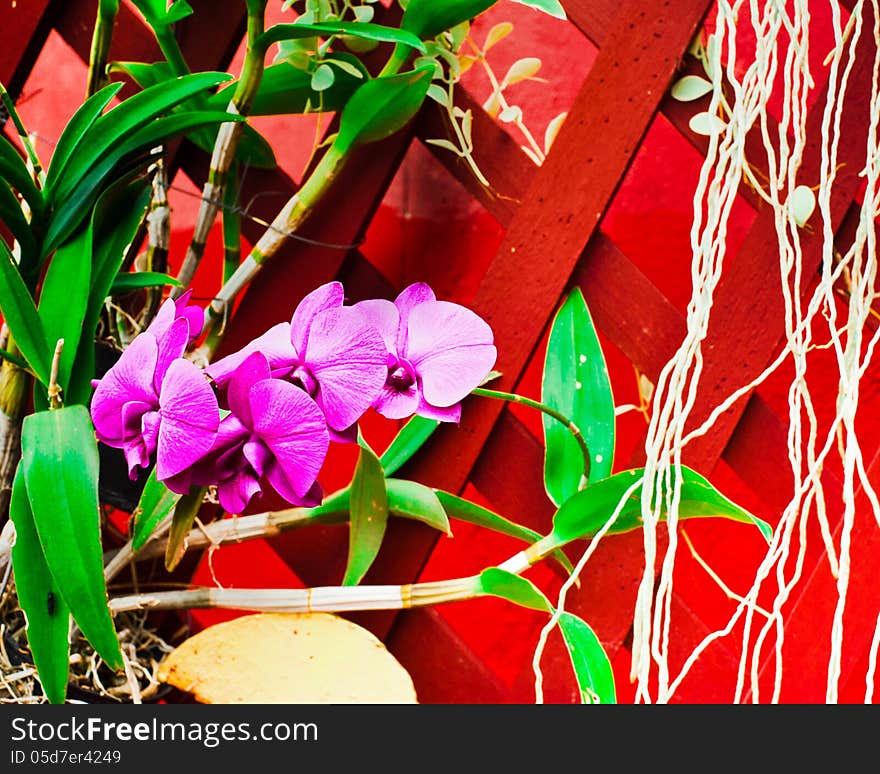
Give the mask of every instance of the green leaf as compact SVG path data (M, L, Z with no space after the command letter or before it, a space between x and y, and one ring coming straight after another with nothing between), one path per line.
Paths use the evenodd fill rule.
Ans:
M543 539L541 534L524 526L517 524L494 512L456 495L440 490L435 490L436 494L448 516L478 526L521 540L529 544L533 544ZM553 558L569 573L573 570L573 566L564 553L558 551L553 554Z
M560 548L575 539L589 539L599 531L613 514L619 502L629 488L638 483L623 505L615 521L606 534L618 534L642 528L640 488L644 470L640 468L621 472L594 484L571 497L558 510L554 516L552 533L541 540L541 553ZM720 493L704 477L682 465L682 481L679 510L679 519L721 517L757 526L768 543L773 535L771 526L748 512ZM661 521L666 518L665 508L660 515Z
M119 643L109 611L103 569L98 486L99 459L96 440L88 409L80 404L55 410L38 412L25 417L22 429L22 465L27 494L47 564L76 622L86 638L112 669L123 669L123 663Z
M138 271L136 272L126 272L118 274L111 285L109 295L115 295L150 287L161 287L171 285L180 287L181 283L173 276L160 272Z
M423 522L451 536L451 531L448 518L444 509L434 490L419 483L407 480L390 478L385 481L389 511L393 514Z
M38 310L49 345L52 349L59 339L65 340L60 356L57 383L66 394L80 340L83 333L91 282L91 230L83 227L76 237L56 250L49 264L41 289Z
M44 192L53 204L66 200L73 190L94 166L109 153L119 157L119 144L125 144L128 149L125 153L132 152L131 142L125 142L134 132L155 122L158 117L167 113L175 106L232 78L227 73L203 72L179 77L153 86L135 94L95 120L72 153L62 175L58 179L56 188L50 188L48 182ZM157 133L145 132L139 136L148 139Z
M22 274L26 276L32 273L37 264L40 249L30 224L25 216L18 198L4 180L0 179L0 220L9 228L14 238L19 242L21 259L20 263Z
M95 358L94 341L100 313L124 257L127 246L133 240L148 205L151 193L147 180L137 179L134 183L121 182L111 187L100 196L93 210L88 227L92 265L88 303L82 328L83 332L77 352L70 383L65 395L65 404L78 403L87 404L92 393L91 380L95 374L94 362Z
M43 690L50 703L59 704L65 701L69 672L69 648L70 614L60 590L47 565L37 533L25 486L21 466L15 474L10 503L10 516L15 526L15 541L12 551L12 562L19 605L25 614L27 640Z
M324 91L332 86L335 79L335 73L332 67L325 63L320 65L311 77L310 86L316 92Z
M78 148L99 116L111 101L122 88L123 83L113 83L103 88L86 100L67 123L54 149L47 172L44 188L44 196L49 199L57 184L58 179L63 175L71 156Z
M341 110L354 92L370 75L358 58L344 53L334 53L325 58L328 63L339 64L343 62L360 73L362 77L355 77L349 72L337 72L332 86L319 95L311 88L311 76L308 71L298 68L286 60L266 67L249 112L251 116L298 114L306 112L307 106L320 104L323 111L332 112ZM214 109L225 109L235 88L235 83L225 87L207 99L207 107Z
M193 13L191 6L184 0L176 0L169 8L164 0L132 0L132 4L141 12L150 27L154 28L170 25L185 18Z
M590 484L611 474L615 439L615 409L607 368L595 328L580 289L575 287L555 316L548 342L542 381L542 402L569 418L580 430L591 455L589 477ZM582 487L584 469L582 452L576 440L564 425L548 415L542 415L545 445L544 481L548 496L558 507Z
M497 567L493 567L482 571L479 576L482 593L502 598L521 606L532 609L552 613L554 609L547 597L530 580Z
M385 475L379 460L369 448L362 444L350 487L350 533L348 557L342 585L357 585L364 576L378 553L386 529L389 512L388 496L386 490Z
M433 39L442 32L477 16L495 4L498 0L445 0L441 2L434 0L409 0L401 22L401 28L412 33L422 40Z
M174 507L164 561L166 569L170 572L175 569L185 554L186 548L186 538L204 501L206 487L192 487L189 493L180 497Z
M399 44L408 46L422 52L426 51L424 45L418 37L405 30L371 23L349 22L328 22L312 24L280 24L272 26L257 39L254 47L267 49L271 45L286 40L321 36L344 35L366 40Z
M423 445L439 426L440 421L414 415L400 430L383 453L380 460L386 476L391 476L401 468Z
M42 220L44 204L42 195L34 182L25 162L14 147L4 135L0 135L0 177L17 190L26 201L32 212L32 218L34 222Z
M132 515L133 525L132 547L135 552L139 551L147 542L155 529L177 504L182 496L171 491L166 485L156 479L156 471L155 466L149 476L142 491L139 501Z
M37 377L44 385L48 385L52 356L40 318L31 296L21 277L18 267L4 241L0 238L0 311L22 354Z
M271 144L257 131L246 123L236 150L236 159L246 165L266 169L273 169L278 166ZM143 89L172 79L175 75L167 62L158 62L149 64L134 62L115 62L109 67L108 72L121 72L131 78ZM202 109L225 111L235 87L234 83L227 86L221 91L199 100L197 107L194 103L185 103L174 108L172 112ZM187 134L187 138L198 147L210 154L213 150L219 128L217 125L199 129ZM255 115L251 109L248 115Z
M342 153L356 144L366 144L382 140L397 132L413 118L423 103L433 74L433 67L424 67L403 74L376 78L362 85L351 97L342 112L339 130L335 145Z
M589 704L616 704L616 692L613 672L609 659L596 634L586 622L571 613L562 612L558 621L572 664L580 691L582 703Z
M44 240L43 251L45 255L63 242L79 225L107 184L107 180L113 172L121 169L127 172L147 166L154 157L151 153L152 149L173 137L204 126L244 120L244 116L234 116L228 113L212 111L194 111L174 114L156 119L131 134L127 140L121 142L101 158L76 185L65 198L63 205L57 208ZM130 168L126 170L126 162Z
M512 0L518 3L546 13L558 19L565 20L567 17L564 9L559 0Z

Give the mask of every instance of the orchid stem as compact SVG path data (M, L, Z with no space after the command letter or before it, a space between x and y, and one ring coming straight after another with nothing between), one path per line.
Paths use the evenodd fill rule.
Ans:
M209 233L214 222L225 192L231 167L244 129L245 121L232 121L220 125L213 151L208 178L204 188L199 212L190 245L177 278L181 285L172 290L171 296L176 299L189 287L204 253ZM265 12L267 0L248 2L247 39L248 45L240 75L227 108L228 113L244 116L248 115L262 79L265 64L266 46L258 42L265 29Z
M558 411L547 405L521 395L477 387L471 392L474 395L496 399L519 404L533 408L555 419L564 425L572 434L580 447L584 460L584 480L588 479L590 470L590 454L585 440L580 430L574 422Z
M231 309L239 293L250 283L263 267L267 259L274 255L287 238L293 234L310 215L316 204L328 189L349 157L349 153L341 151L332 144L298 192L292 196L267 229L247 257L224 284L206 311L205 319L206 341L198 351L196 361L209 362L220 343L225 329L218 325Z
M119 6L119 0L99 0L90 51L86 98L90 97L110 82L106 71L113 30Z
M49 408L51 410L59 409L63 407L63 402L61 396L62 390L57 381L60 364L60 359L64 344L64 339L62 338L57 341L52 360L50 373L49 384L47 388Z
M205 314L205 342L192 356L194 363L204 364L210 361L222 341L225 325L237 296L249 284L262 268L266 260L276 253L281 246L306 220L348 160L353 149L357 144L353 143L341 151L334 143L327 150L319 162L297 192L291 197L266 230L247 258L240 264L234 273L224 284ZM382 76L396 74L409 55L408 47L397 45L380 73Z

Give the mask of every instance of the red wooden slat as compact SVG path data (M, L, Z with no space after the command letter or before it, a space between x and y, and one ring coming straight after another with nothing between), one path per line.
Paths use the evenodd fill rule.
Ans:
M21 2L5 5L0 22L0 35L3 35L3 44L0 48L0 80L15 100L18 96L51 28L49 8L50 4L49 0L34 0L27 2Z
M434 608L420 608L401 612L393 633L386 641L386 646L412 676L419 703L504 703L510 700L507 690L489 670L473 655L468 647Z

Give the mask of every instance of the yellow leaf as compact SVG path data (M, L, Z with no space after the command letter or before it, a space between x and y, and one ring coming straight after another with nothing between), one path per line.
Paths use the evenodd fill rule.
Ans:
M483 48L484 53L512 32L514 28L512 23L508 22L503 22L493 26L490 30L486 38Z
M208 704L239 704L244 703L303 704L417 704L415 689L408 673L377 638L367 630L341 617L325 613L261 613L241 617L209 627L186 640L165 659L159 668L159 680L193 695L197 702Z
M528 79L535 75L539 70L542 64L541 60L535 57L527 57L518 60L511 65L501 84L502 89L514 84Z
M549 122L545 131L544 140L544 153L549 153L551 147L567 115L567 112L562 112Z

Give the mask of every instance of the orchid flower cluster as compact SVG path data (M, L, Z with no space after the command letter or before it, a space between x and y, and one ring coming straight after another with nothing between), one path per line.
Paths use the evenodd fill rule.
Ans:
M437 299L429 286L419 282L406 287L393 302L380 298L346 306L342 283L330 281L302 299L289 322L279 323L239 350L201 369L184 356L190 343L200 336L204 323L203 309L189 304L189 293L165 301L151 323L122 353L115 365L95 385L90 411L99 442L123 450L132 480L155 460L157 478L178 494L187 494L193 486L215 486L220 504L229 513L241 513L267 484L294 506L312 506L321 503L322 492L317 479L331 442L357 442L357 422L370 407L389 419L404 419L415 414L457 424L461 415L461 400L483 381L494 365L497 355L490 326L469 308Z

